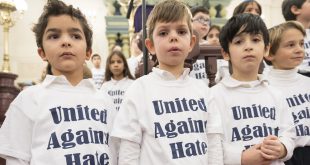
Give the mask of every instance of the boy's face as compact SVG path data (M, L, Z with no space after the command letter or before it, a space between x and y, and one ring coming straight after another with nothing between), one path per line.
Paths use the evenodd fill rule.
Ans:
M91 50L87 51L87 47L84 33L82 28L78 20L73 20L70 16L66 15L60 15L58 16L51 16L49 17L47 26L44 32L42 41L43 45L43 48L38 48L38 52L42 59L49 62L52 66L54 75L83 74L83 63L90 58L91 54Z
M91 59L93 60L91 60L95 68L100 68L101 60L102 59L98 56L96 56Z
M152 36L153 36L153 42L148 38L145 42L146 45L151 54L156 54L157 58L159 62L159 68L169 71L175 70L176 68L183 69L184 61L188 55L188 54L192 49L194 45L196 40L195 36L191 35L187 22L185 19L175 22L171 22L165 23L161 22L157 22L154 29Z
M229 53L225 52L223 52L224 59L229 60L231 61L233 72L232 76L235 78L242 78L238 76L251 77L251 76L257 78L258 69L261 62L263 58L263 56L267 54L269 50L269 49L268 45L267 48L264 43L263 36L260 34L255 34L243 33L236 35L229 44L229 48L228 46Z
M210 17L209 15L202 12L199 12L194 15L196 16L193 16L192 21L193 19L192 27L193 25L193 30L197 31L199 34L200 41L208 34L210 26Z
M284 70L296 68L297 66L301 64L304 58L305 51L304 50L304 37L302 33L298 30L294 28L291 28L287 30L282 34L282 38L280 42L279 47L275 54L273 55L268 55L267 60L271 61L274 68Z

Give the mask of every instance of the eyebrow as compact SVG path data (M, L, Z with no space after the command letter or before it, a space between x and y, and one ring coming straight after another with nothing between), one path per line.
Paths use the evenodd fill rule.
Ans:
M158 26L158 28L164 28L162 29L169 28L170 30L170 25L160 25L162 26ZM185 27L186 29L187 25L185 24L183 25L177 25L178 28L184 28Z
M46 32L46 33L51 32L55 32L59 33L61 30L57 28L49 28L51 29L47 29ZM71 33L75 32L84 33L78 28L70 28L68 31Z

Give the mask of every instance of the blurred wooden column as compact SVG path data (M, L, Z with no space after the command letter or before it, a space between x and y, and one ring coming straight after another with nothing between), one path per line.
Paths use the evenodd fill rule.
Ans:
M12 102L19 92L19 89L14 86L14 81L17 77L17 75L10 73L0 72L0 128L5 118L5 114L11 102ZM0 158L0 165L5 165L6 163L5 159Z
M19 89L14 86L14 81L17 77L17 75L11 73L1 72L0 73L0 126L1 126L5 118L5 116L4 116L11 102L12 102L19 92Z

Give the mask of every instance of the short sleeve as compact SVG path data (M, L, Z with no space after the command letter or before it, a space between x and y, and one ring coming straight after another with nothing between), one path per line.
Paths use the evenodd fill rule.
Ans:
M31 157L31 147L32 137L33 123L22 111L18 105L11 104L6 114L6 118L0 130L0 155L5 158L7 156L9 156L17 159L21 159L26 161L30 161ZM27 106L29 107L23 107L26 108L31 108L31 106Z
M133 83L128 89L125 95L125 97L122 104L121 103L120 109L114 121L114 125L112 131L111 136L118 138L124 139L130 141L140 144L142 139L142 130L141 126L139 122L139 111L141 111L142 105L143 104L141 88L139 90L139 86L137 83Z
M222 120L221 117L219 108L219 102L218 104L216 100L210 93L208 100L208 115L207 122L208 120L207 128L208 132L206 133L212 133L223 134Z

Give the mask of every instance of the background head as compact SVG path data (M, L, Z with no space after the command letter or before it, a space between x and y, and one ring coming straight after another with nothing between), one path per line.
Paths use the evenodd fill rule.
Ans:
M43 12L39 18L38 23L34 25L33 29L32 29L35 34L37 46L42 48L43 50L43 42L42 44L43 39L43 35L47 26L49 19L50 16L54 16L65 15L71 16L74 19L78 20L82 27L84 32L87 46L87 51L91 50L92 44L92 31L90 27L87 22L86 18L85 17L79 9L75 9L72 5L67 5L63 2L58 0L48 0L48 1L44 8Z
M294 12L295 10L300 9L301 9L302 5L308 0L284 0L282 3L282 13L286 21L291 20L296 20L296 14Z
M137 32L139 33L134 33L134 35L133 35L131 40L130 45L131 56L137 56L141 54L142 52L142 48L143 50L142 45L143 47L142 43L143 37L141 32Z
M208 15L209 15L209 10L203 6L195 6L197 7L192 7L190 10L192 14L193 17L198 13L200 12L205 14Z
M151 41L153 41L153 37L152 35L154 31L156 24L156 23L160 22L164 23L181 21L185 19L188 25L191 34L192 36L192 26L191 19L192 17L187 5L177 0L164 0L166 1L162 1L155 5L154 9L151 12L149 16L147 21L148 37L149 37Z
M284 32L290 29L295 29L299 31L303 36L303 38L306 34L302 24L296 21L288 21L273 27L269 29L270 41L270 49L268 57L275 56L280 47L280 45L284 38L283 37ZM272 65L272 62L268 60L265 57L265 61L268 65Z
M210 28L210 29L207 35L207 40L209 45L219 46L220 45L219 40L219 34L221 30L220 26L216 25L212 25Z
M261 6L257 1L253 0L245 0L237 6L234 10L233 15L234 16L238 14L245 13L249 13L257 15L261 16L260 15L262 14L262 10Z
M264 43L266 48L269 44L269 36L267 28L264 22L260 17L260 16L255 15L246 13L242 14L239 14L234 16L228 20L226 24L222 27L219 38L221 46L222 46L223 50L224 51L229 54L229 45L232 41L234 37L242 33L257 34L261 34L263 37Z
M112 79L114 74L113 71L111 69L112 61L112 57L115 56L119 57L121 60L121 64L120 68L124 70L122 70L123 77L127 77L126 76L130 79L134 79L130 72L129 68L125 55L120 51L112 51L108 57L106 62L105 77L105 81L107 81L111 80L111 77Z
M210 23L210 19L209 10L208 9L202 6L198 6L191 8L192 17L192 23L193 29L199 33L199 38L202 39L206 36L209 30L211 22Z
M101 60L101 58L99 54L93 54L91 58L91 62L92 61L96 58L99 58L97 59Z
M98 54L93 54L91 58L91 61L96 68L99 68L101 63L101 56Z

